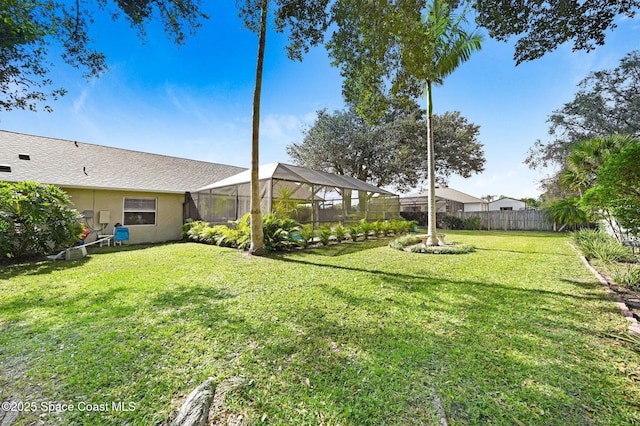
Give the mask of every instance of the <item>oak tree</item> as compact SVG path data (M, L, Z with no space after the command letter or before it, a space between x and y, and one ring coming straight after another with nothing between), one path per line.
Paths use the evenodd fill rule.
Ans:
M492 38L505 41L513 37L517 38L514 55L517 64L536 59L554 50L563 43L572 43L574 51L589 51L600 45L605 44L606 33L616 28L616 19L634 17L640 8L640 1L636 0L547 1L541 0L530 1L508 0L495 1L487 0L476 0L474 4L478 24L486 28Z
M295 164L310 168L354 177L380 187L393 186L401 190L408 189L427 179L427 162L424 154L425 138L425 112L416 106L414 110L401 112L394 108L377 124L369 124L355 112L355 108L330 113L325 110L318 111L315 123L304 131L303 141L287 146L287 152ZM444 185L452 174L468 177L483 171L485 162L483 146L478 140L480 127L470 122L458 112L447 112L441 115L433 114L436 170L436 179Z

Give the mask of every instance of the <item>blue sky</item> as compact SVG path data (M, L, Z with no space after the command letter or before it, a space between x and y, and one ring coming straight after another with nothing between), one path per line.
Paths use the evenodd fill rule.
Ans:
M77 71L63 64L54 67L52 76L55 83L68 89L68 94L53 105L54 113L21 111L3 112L0 116L0 129L248 167L250 163L251 118L257 44L256 36L244 28L235 10L235 2L230 1L209 11L211 19L182 46L174 46L156 25L151 26L144 42L124 23L98 18L92 33L97 48L107 54L110 71L99 79L83 80ZM531 171L522 163L528 150L537 139L549 141L547 116L573 98L579 82L591 71L615 67L625 54L640 47L637 42L640 20L620 19L619 28L609 34L605 45L589 53L571 51L570 46L564 46L540 59L517 67L512 59L514 46L486 38L481 51L476 53L434 92L434 109L436 113L456 110L480 127L480 141L485 145L486 171L467 179L452 177L449 186L475 196L502 195L518 198L539 196L538 181L549 171ZM285 150L287 145L302 140L302 129L312 124L318 109L342 110L341 78L337 69L331 67L324 47L315 48L299 63L286 58L284 37L272 32L268 35L262 98L261 163L290 162Z

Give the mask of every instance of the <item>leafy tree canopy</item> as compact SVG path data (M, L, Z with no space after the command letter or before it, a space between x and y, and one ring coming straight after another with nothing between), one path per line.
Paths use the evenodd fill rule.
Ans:
M612 70L605 70L593 72L578 84L579 89L572 101L566 104L560 109L553 112L548 121L551 125L549 132L556 139L546 145L538 140L530 150L525 163L532 168L544 167L552 165L562 166L573 145L582 140L618 134L636 136L640 135L640 51L633 51L621 59L619 66Z
M77 212L71 208L68 196L59 187L32 182L24 182L14 183L0 182L0 258L18 258L24 256L42 255L60 248L65 248L79 241L82 230L81 219Z
M604 162L610 155L618 153L627 146L631 144L637 143L637 139L627 135L612 135L602 138L596 138L583 140L573 145L566 159L564 167L560 174L560 183L565 187L581 195L586 190L594 186L597 175Z
M325 33L330 21L328 8L329 0L267 0L266 5L273 13L273 27L276 32L287 33L289 43L286 47L288 57L293 60L302 60L303 55L308 52L309 48L320 44L324 41ZM237 0L236 4L239 10L239 17L244 20L246 27L257 34L259 30L263 2L259 0Z
M327 44L327 48L333 65L339 68L344 81L343 86L343 94L346 100L356 106L357 112L370 122L375 122L381 119L390 107L389 100L395 98L415 99L423 92L422 82L407 73L403 68L403 57L400 47L404 34L412 34L419 38L420 30L421 12L424 5L423 1L413 0L399 2L359 0L338 1L333 5L332 12L336 28ZM412 40L412 45L416 44L418 40Z
M332 113L322 110L318 112L316 122L305 131L303 142L287 146L287 152L296 164L314 169L352 176L379 186L395 186L401 189L408 189L425 180L427 171L427 159L425 155L425 122L424 111L415 106L408 110L395 105L379 124L369 124L352 108ZM444 184L452 174L468 177L483 171L485 162L483 146L478 140L479 126L469 122L458 112L449 112L434 116L434 133L437 179Z
M474 2L474 7L478 13L477 22L488 30L491 37L505 41L513 37L518 37L515 49L514 58L518 64L541 57L546 53L552 51L565 42L572 42L574 51L580 50L589 51L605 43L606 32L616 27L615 19L621 17L633 18L640 7L640 1L636 0L549 1L538 0L532 1L502 0L504 1L478 0Z
M82 71L85 77L99 76L107 70L106 56L93 48L90 31L94 13L108 13L115 19L122 17L144 37L146 24L153 19L159 19L170 37L179 45L185 41L186 36L201 25L200 21L207 17L200 9L198 0L117 0L113 3L106 0L78 0L71 2L48 0L25 1L21 0L3 0L0 4L0 89L0 110L24 109L37 110L39 104L50 99L55 100L67 92L62 88L51 88L53 82L48 76L55 61L54 52L59 51L63 62ZM51 112L51 107L45 104L44 109Z
M616 154L609 155L606 159L603 166L599 169L596 181L596 185L591 191L597 195L587 194L602 206L607 207L622 226L636 234L640 231L640 141L636 140L635 143L629 145L620 152Z

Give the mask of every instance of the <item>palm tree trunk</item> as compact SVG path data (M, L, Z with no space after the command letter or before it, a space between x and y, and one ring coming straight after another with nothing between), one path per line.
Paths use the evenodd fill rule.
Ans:
M432 98L432 81L427 81L426 89L427 115L427 157L428 165L427 169L428 173L428 215L427 232L428 238L426 244L430 246L438 245L436 226L436 208L435 185L435 164L432 115L433 117Z
M256 72L256 78L253 103L252 136L251 186L251 243L249 252L256 255L263 254L265 251L263 230L260 205L261 203L259 183L259 137L260 115L260 105L264 56L266 41L267 16L268 0L262 0L262 6L257 63Z

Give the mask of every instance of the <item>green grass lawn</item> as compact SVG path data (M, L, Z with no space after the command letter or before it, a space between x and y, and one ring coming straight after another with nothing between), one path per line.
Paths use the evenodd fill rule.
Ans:
M44 262L6 267L0 270L0 400L19 399L37 410L21 414L19 425L40 420L53 425L151 425L164 422L194 388L210 375L221 381L241 374L246 383L227 395L228 409L243 414L246 422L285 425L439 425L436 400L442 404L450 425L624 425L640 423L640 357L637 348L615 336L624 336L628 324L563 236L551 234L449 231L446 240L476 245L477 251L463 255L431 255L402 252L386 247L388 239L253 258L229 249L190 243L99 250L82 260L67 262ZM51 412L51 404L73 404L74 411Z

